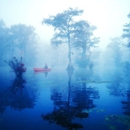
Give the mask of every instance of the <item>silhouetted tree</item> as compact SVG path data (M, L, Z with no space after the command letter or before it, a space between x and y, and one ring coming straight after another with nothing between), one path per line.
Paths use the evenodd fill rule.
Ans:
M122 37L127 40L125 42L127 47L130 48L130 13L127 16L129 18L129 22L125 24L123 29L123 34ZM124 75L126 80L127 80L128 86L130 86L129 80L130 80L130 73L129 72L130 72L130 61L128 57L127 61L124 62ZM129 57L129 56L128 56Z
M79 66L83 67L87 67L85 66L90 65L90 57L91 51L90 53L90 48L93 47L97 44L98 44L99 40L99 38L93 37L93 31L97 28L94 26L90 25L87 21L83 20L79 20L81 21L75 22L76 23L72 26L75 28L73 38L73 46L79 50L81 50L79 62L78 61ZM87 56L86 54L87 51Z
M77 16L78 16L83 13L83 10L81 10L69 8L69 9L62 12L63 13L58 13L58 14L54 16L50 16L49 18L45 19L44 18L42 23L44 24L51 25L53 28L54 26L54 29L55 33L53 38L51 40L51 44L58 46L59 45L63 43L67 43L68 45L68 53L69 63L71 63L71 57L72 51L71 53L72 45L72 37L74 32L74 28L75 29L73 25L74 25L75 22L74 22L73 18Z

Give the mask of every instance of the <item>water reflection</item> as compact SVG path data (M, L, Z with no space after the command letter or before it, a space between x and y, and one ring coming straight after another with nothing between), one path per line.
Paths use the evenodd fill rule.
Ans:
M105 119L108 127L110 130L123 129L128 129L126 130L130 129L130 91L126 86L127 83L129 87L129 83L126 82L125 84L120 76L117 76L113 82L108 86L107 87L110 91L109 90L109 94L117 97L121 97L124 99L122 100L121 101L123 111L123 115L122 113L118 114L111 114L107 115ZM126 96L127 98L125 101Z
M22 121L23 126L27 126L29 130L30 129L40 129L38 130L47 129L54 129L51 127L55 127L55 129L66 129L71 130L80 129L90 129L88 130L102 129L109 130L108 129L113 129L116 127L116 123L118 122L117 126L118 130L125 129L129 124L130 119L129 112L129 99L130 101L129 93L126 93L126 90L129 91L129 88L123 89L124 86L121 84L121 80L116 80L111 83L107 83L112 91L107 91L106 84L96 84L88 81L94 81L94 78L98 81L93 75L92 71L85 69L77 69L70 71L71 70L66 71L57 69L49 74L47 78L44 77L44 74L40 74L34 75L32 71L27 73L26 78L22 77L18 77L13 80L9 86L9 77L5 79L4 77L0 76L1 81L0 94L0 112L2 113L5 111L1 119L4 119L4 124L1 123L1 126L6 127L6 122L16 116L18 121L19 126L15 125L16 121L12 123L16 129L25 129L21 125ZM4 117L5 115L9 115L5 121ZM122 90L125 95L126 96L122 97ZM8 123L8 129L12 125ZM26 121L23 120L25 116L27 117ZM48 125L48 122L53 123L52 125ZM109 92L113 92L111 95L115 96L110 96ZM37 93L40 96L37 100ZM30 110L25 108L35 108ZM22 110L22 112L17 112L17 110ZM124 109L124 114L128 115L122 115ZM11 115L9 113L17 113ZM127 122L127 126L123 125ZM116 91L116 94L114 94L114 91ZM6 109L9 108L14 108L12 109Z
M43 73L45 76L46 78L48 75L49 71L42 71L40 72L34 72L34 74L38 74Z
M125 87L122 83L122 78L118 77L116 77L116 78L111 84L107 85L107 87L109 90L109 94L117 97L120 97L125 95Z
M0 98L0 111L2 114L5 110L7 106L9 106L14 109L17 110L21 110L27 108L33 108L35 106L36 96L35 94L30 92L30 90L27 90L29 89L25 87L26 81L23 77L20 77L16 76L11 85L4 90L1 91Z
M127 100L125 101L121 101L121 102L123 106L125 116L126 115L130 116L130 91L129 89L126 93Z
M18 92L22 93L22 90L25 86L24 85L26 82L25 78L24 80L23 77L15 77L14 81L13 79L12 85L7 89L14 94L18 93Z
M93 101L93 99L95 99L99 98L99 94L98 91L91 87L87 87L85 82L82 83L83 86L78 88L77 86L72 85L71 80L72 80L73 70L67 70L68 76L68 91L66 94L61 92L58 90L54 89L52 92L51 97L52 102L53 100L54 107L53 111L49 113L45 114L42 114L42 116L43 120L47 120L51 123L56 123L56 124L61 126L69 130L77 129L79 128L83 128L83 124L81 124L75 120L77 119L81 119L90 117L89 116L89 110L90 110L97 107L96 106Z

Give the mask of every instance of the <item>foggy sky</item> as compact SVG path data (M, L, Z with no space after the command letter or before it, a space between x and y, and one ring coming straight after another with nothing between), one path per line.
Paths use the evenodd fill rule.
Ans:
M84 10L84 15L83 13L82 19L84 19L88 21L93 25L97 26L97 31L95 32L95 36L99 36L101 39L101 45L102 47L109 43L109 38L116 37L122 35L122 31L123 27L124 24L129 22L127 16L130 11L130 0L0 0L0 19L3 19L6 25L9 26L14 24L18 24L20 23L28 25L31 25L35 27L38 34L45 42L45 44L49 44L49 41L52 36L53 32L51 28L49 28L46 26L41 24L43 18L47 18L50 15L54 15L67 9L70 7L77 7Z

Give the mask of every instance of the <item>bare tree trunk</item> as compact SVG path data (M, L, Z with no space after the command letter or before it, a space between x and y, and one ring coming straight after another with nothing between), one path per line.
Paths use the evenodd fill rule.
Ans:
M70 35L68 33L68 51L69 49L68 54L69 63L67 69L70 70L68 69L73 70L74 69L71 61L71 48L70 39Z

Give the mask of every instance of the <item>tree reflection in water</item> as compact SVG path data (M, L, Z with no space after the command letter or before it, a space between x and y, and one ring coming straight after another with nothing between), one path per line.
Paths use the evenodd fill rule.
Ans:
M129 89L126 93L127 99L127 101L121 101L122 105L123 105L124 113L125 114L129 116L130 116L130 91Z
M48 75L49 71L46 72L45 70L45 72L43 71L39 72L34 72L34 74L38 74L43 73L45 76L46 78Z
M23 77L16 77L13 82L11 86L9 87L9 91L15 94L18 94L16 93L21 92L22 94L22 90L24 87L24 85L26 82L25 78L24 80Z
M124 100L121 101L123 110L123 115L110 114L106 116L105 120L107 125L110 130L113 130L120 129L120 127L124 127L122 128L125 129L129 130L130 128L130 89L127 90L126 87L125 88L122 84L122 80L119 78L118 78L110 85L106 87L111 90L110 93L110 95L121 97L123 96L124 97L128 97L126 98L128 99ZM129 87L129 82L128 85Z
M27 108L33 108L35 104L34 103L36 100L36 95L32 92L31 94L30 90L28 90L25 86L26 80L22 78L24 77L19 77L17 76L13 81L12 85L9 87L7 88L9 89L4 90L3 93L0 94L0 111L2 114L5 110L7 106L9 106L14 109L17 110L21 110Z
M108 85L107 86L108 90L109 88L109 94L116 97L120 97L125 95L125 90L126 92L125 85L122 85L122 78L117 76L116 79L114 79L112 83Z
M66 96L62 93L58 92L58 90L54 90L51 96L51 100L53 100L54 105L54 109L51 113L43 114L42 115L43 120L47 120L51 123L55 123L63 127L68 129L69 130L77 129L79 128L83 128L83 125L76 122L75 121L76 118L81 118L79 119L87 118L89 117L89 113L88 110L96 107L97 106L93 104L93 98L99 97L98 92L96 91L92 88L87 88L84 86L83 85L83 89L78 90L74 90L74 86L71 85L71 80L73 73L73 71L69 70L67 71L69 79L68 82L68 92L66 95Z

